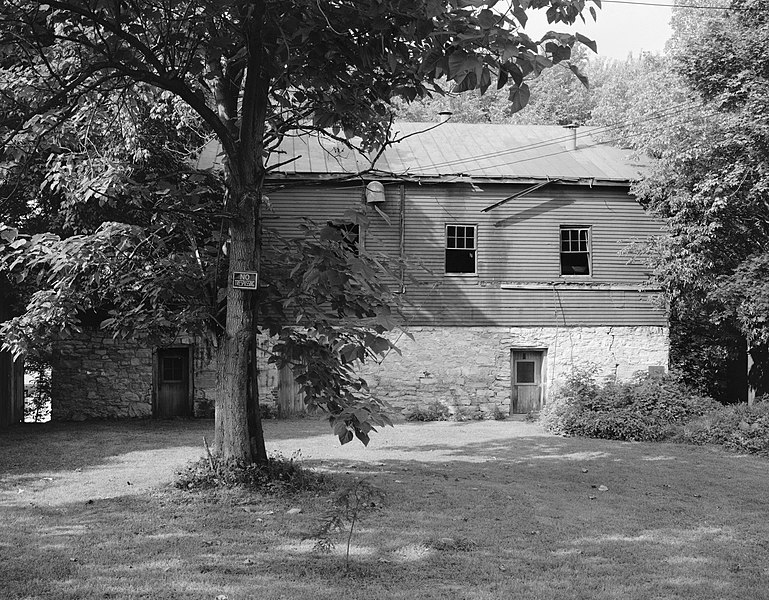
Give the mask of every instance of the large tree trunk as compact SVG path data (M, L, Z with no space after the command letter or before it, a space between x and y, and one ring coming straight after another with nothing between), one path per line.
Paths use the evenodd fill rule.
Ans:
M215 422L215 452L225 459L235 459L251 463L253 459L248 428L248 394L250 351L254 328L251 294L256 292L232 288L233 272L254 270L256 211L244 209L241 219L233 220L230 225L229 264L225 334L219 342Z
M227 209L237 215L230 220L229 269L227 287L227 308L225 330L219 349L216 399L215 450L223 459L234 459L248 463L256 461L264 465L267 461L259 411L256 354L256 339L258 304L255 290L237 290L232 288L233 274L238 271L260 272L261 232L260 212L265 170L263 160L265 124L269 102L268 97L270 80L265 67L267 63L261 30L265 5L263 1L256 1L251 4L252 14L246 21L245 30L248 54L245 80L240 100L241 110L239 132L233 136L235 143L227 146L226 158L227 184ZM238 99L235 95L228 103L224 97L220 106L229 126L234 126Z

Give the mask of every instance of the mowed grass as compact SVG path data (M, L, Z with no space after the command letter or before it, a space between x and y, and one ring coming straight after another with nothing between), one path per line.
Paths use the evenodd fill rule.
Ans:
M327 492L280 499L233 491L184 492L167 485L186 460L201 456L203 435L211 436L212 423L187 421L71 424L20 427L0 432L0 598L7 599L250 599L627 599L769 599L769 460L689 446L556 438L545 434L535 425L515 422L401 424L375 437L369 448L351 444L340 448L323 421L266 422L269 449L287 456L300 449L304 464L331 473L341 483L364 478L387 494L383 505L364 513L353 534L349 571L345 570L346 537L342 531L331 554L318 553L305 537L316 529L331 507Z

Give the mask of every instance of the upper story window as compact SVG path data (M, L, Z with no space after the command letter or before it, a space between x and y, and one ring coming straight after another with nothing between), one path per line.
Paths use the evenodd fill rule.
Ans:
M562 226L560 229L560 253L561 275L591 275L590 245L590 227L580 227Z
M446 224L446 231L445 262L445 272L448 274L476 274L477 231L475 225L462 225Z

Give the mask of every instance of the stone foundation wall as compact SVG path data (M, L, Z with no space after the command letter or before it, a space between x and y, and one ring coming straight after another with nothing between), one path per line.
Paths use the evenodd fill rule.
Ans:
M143 418L153 416L153 371L155 358L152 348L133 340L116 340L100 331L86 330L81 334L57 343L52 366L52 420L82 420L90 418ZM168 347L192 347L193 395L194 417L213 417L216 382L216 348L190 336L182 336ZM262 403L273 404L277 393L278 377L276 367L267 364L267 353L263 351L260 355L260 370L259 381Z
M82 420L88 418L147 417L152 414L152 377L153 363L152 350L130 341L118 341L100 332L85 332L84 335L58 342L52 366L51 414L52 420Z
M490 416L496 411L509 413L511 392L511 352L515 349L536 349L544 351L543 377L548 395L576 368L596 367L598 380L609 375L624 380L652 366L668 367L669 340L667 327L607 327L531 328L428 327L411 329L414 341L404 335L396 342L403 355L391 352L381 365L368 365L362 371L375 393L402 412L437 401L456 411L480 412ZM152 417L153 373L153 350L131 340L117 341L100 332L88 332L79 337L60 342L52 370L52 418L56 420L78 420L90 418ZM194 416L209 417L213 415L216 370L215 349L188 337L169 345L193 347ZM267 364L267 351L260 354L260 398L263 405L275 405L279 379L276 367Z
M462 410L490 415L497 411L509 414L511 398L511 353L513 349L536 349L545 351L543 370L547 398L575 368L595 367L597 379L615 375L620 380L628 380L638 371L646 371L651 366L668 367L669 339L667 327L524 327L520 328L436 327L412 328L413 341L404 335L396 342L402 353L391 352L381 365L366 366L361 374L369 381L374 393L404 413L416 406L424 407L437 400L453 411Z

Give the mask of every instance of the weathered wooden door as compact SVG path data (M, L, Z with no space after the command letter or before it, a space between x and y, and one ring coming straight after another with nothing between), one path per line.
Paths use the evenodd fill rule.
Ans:
M542 370L544 352L539 350L527 350L523 351L513 351L511 361L512 380L511 413L516 414L526 414L533 411L538 411L542 408L543 392Z
M190 416L192 412L192 404L190 400L190 391L189 348L165 348L157 350L157 367L155 416L161 418L180 416Z
M277 410L279 418L288 418L299 415L303 415L307 413L306 407L304 401L304 394L294 378L294 373L290 366L286 364L279 372L278 397L278 403Z

